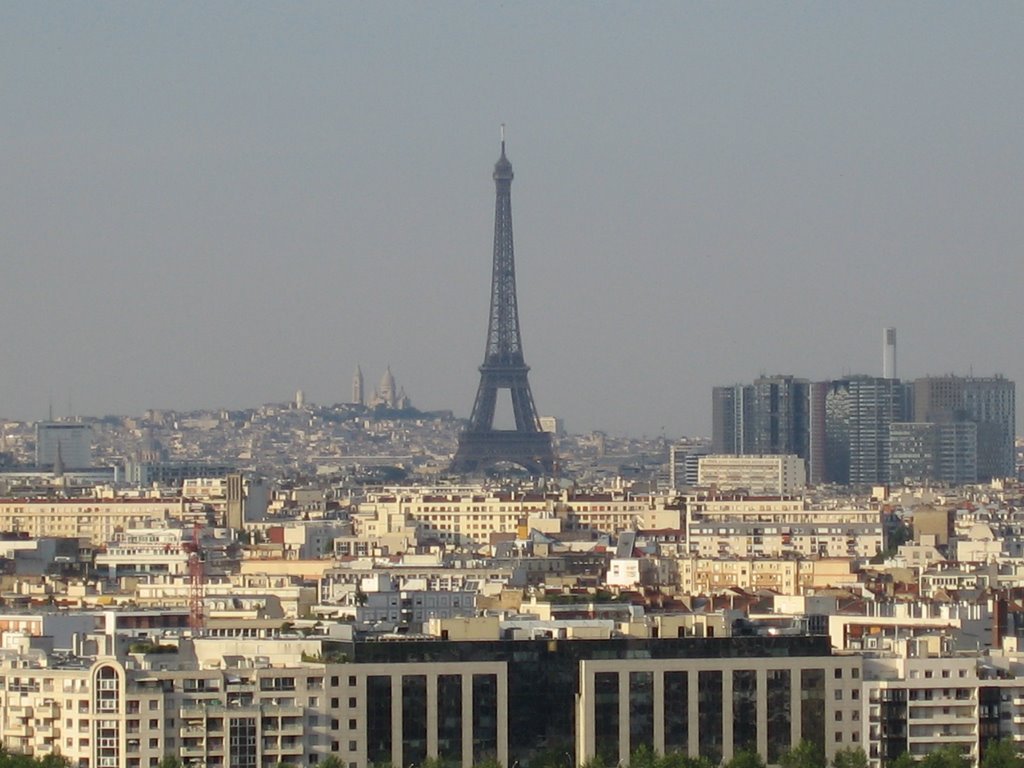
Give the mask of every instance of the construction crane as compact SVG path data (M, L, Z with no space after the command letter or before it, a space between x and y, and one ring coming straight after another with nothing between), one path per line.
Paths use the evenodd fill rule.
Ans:
M194 633L200 633L204 626L203 592L205 579L203 553L201 540L202 526L196 521L193 525L192 538L183 544L184 551L188 553L189 593L189 625Z

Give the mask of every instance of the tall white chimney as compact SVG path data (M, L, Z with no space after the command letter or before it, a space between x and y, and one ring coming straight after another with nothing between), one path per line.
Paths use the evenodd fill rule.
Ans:
M893 379L897 378L896 360L896 329L892 327L883 328L883 378L888 379Z

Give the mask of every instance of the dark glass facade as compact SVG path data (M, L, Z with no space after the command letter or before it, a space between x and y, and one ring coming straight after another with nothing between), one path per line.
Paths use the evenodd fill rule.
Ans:
M724 730L723 708L724 678L715 659L750 659L749 668L770 667L773 660L832 655L827 636L756 636L725 638L671 638L653 639L484 641L464 642L437 640L337 643L324 650L347 654L350 664L500 663L506 672L466 680L459 674L439 675L436 694L428 704L437 708L437 739L439 756L454 763L496 756L499 734L508 733L507 765L568 764L577 755L577 697L581 690L581 662L645 660L708 661L704 670L643 672L637 669L597 673L594 709L588 714L595 738L595 749L616 764L620 756L643 743L652 743L654 729L653 687L662 683L666 709L658 714L665 732L665 751L697 751L718 761L724 751ZM399 746L392 737L392 704L395 719L413 717L394 734L418 744L426 726L418 720L424 694L421 683L406 686L401 669L388 673L367 675L366 748L370 763L394 763ZM755 696L777 696L769 710L769 741L780 745L789 743L785 724L791 716L784 690L802 681L779 672L763 692L754 681ZM738 739L749 740L748 727L756 730L756 716L740 722L729 720ZM472 755L462 755L462 730L468 719L472 734ZM505 674L504 719L498 720L497 685ZM422 747L404 748L402 758L404 766L415 762L405 757L422 754ZM819 706L816 732L824 735L824 706ZM630 696L620 712L619 679ZM741 676L738 688L730 670L730 688L749 694ZM392 702L392 680L398 677L395 694L403 700ZM620 719L629 717L622 732L625 743L620 742ZM688 730L694 717L697 721L692 743ZM820 705L824 688L815 694Z
M878 750L873 743L871 758L879 758L885 762L893 761L908 749L908 731L907 727L908 711L907 691L903 689L882 689L877 692L877 700L873 699L871 703L872 713L870 720L871 738L879 742ZM873 714L877 703L878 715Z
M776 764L781 756L792 747L791 740L792 716L791 711L792 705L791 670L768 670L766 683L767 709L767 762Z
M497 753L497 676L492 674L475 674L472 679L473 699L473 763L496 759Z
M407 675L402 677L402 722L403 762L409 765L417 765L425 760L427 756L427 696L426 675Z
M257 764L257 732L256 719L251 717L245 718L234 718L229 721L229 768L254 768Z
M608 764L617 764L619 755L619 674L614 672L600 672L595 674L595 702L594 706L595 718L596 754Z
M688 673L684 671L664 672L664 728L665 752L688 752L689 703Z
M733 747L734 753L745 750L756 752L758 735L757 724L757 670L735 670L733 674Z
M723 752L723 673L719 671L699 671L698 676L698 694L699 754L710 759L715 765L721 761Z
M814 744L825 745L825 675L823 669L802 669L801 674L801 740L806 740Z
M983 761L991 743L1000 738L1000 701L1001 693L1000 688L987 687L980 687L978 692L979 706L979 759Z
M462 675L439 675L437 686L438 740L438 756L443 762L462 765Z
M629 711L630 753L635 752L641 745L649 747L653 744L654 730L653 673L648 671L629 672Z
M367 678L366 736L368 761L374 764L390 763L392 759L392 703L391 680L390 676L371 676Z

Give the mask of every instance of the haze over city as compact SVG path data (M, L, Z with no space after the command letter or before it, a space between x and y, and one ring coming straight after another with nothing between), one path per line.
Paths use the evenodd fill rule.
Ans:
M1019 245L1024 239L1024 90L1019 43L1024 13L1020 4L644 4L271 4L57 5L22 2L0 6L0 162L4 276L0 296L5 374L0 380L0 416L43 419L52 400L57 415L141 412L148 408L240 407L290 399L299 387L312 402L344 402L357 363L372 381L390 364L418 407L470 414L487 325L499 123L508 124L520 318L538 411L564 418L570 430L679 435L710 433L710 388L774 372L817 378L881 371L881 328L899 328L899 377L972 372L1022 380Z

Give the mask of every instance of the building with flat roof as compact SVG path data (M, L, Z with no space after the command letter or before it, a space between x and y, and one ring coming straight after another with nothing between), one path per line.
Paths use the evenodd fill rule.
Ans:
M804 460L795 455L750 456L708 455L698 459L698 486L713 486L721 490L735 490L744 489L753 494L792 494L806 487L806 472Z
M659 639L446 641L427 639L361 642L292 638L258 640L172 637L122 644L114 636L98 634L82 644L96 649L93 657L49 657L27 638L0 655L0 724L8 750L38 756L57 754L88 768L151 768L167 755L213 768L317 763L334 754L347 766L419 765L431 757L468 766L494 759L504 765L527 764L542 753L564 755L567 764L580 765L601 756L610 764L625 762L640 745L722 761L742 749L755 749L772 761L804 739L828 754L860 743L864 732L858 719L861 658L832 654L825 636L686 638Z
M64 469L84 469L92 466L92 430L90 425L77 422L60 422L49 421L36 423L36 439L35 464L37 468L52 469L58 464L58 457Z

